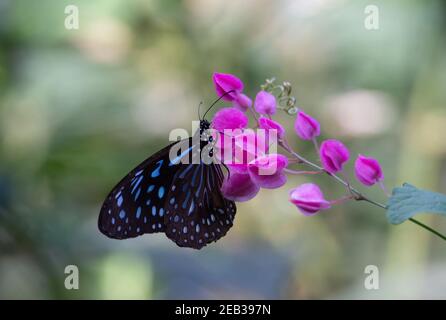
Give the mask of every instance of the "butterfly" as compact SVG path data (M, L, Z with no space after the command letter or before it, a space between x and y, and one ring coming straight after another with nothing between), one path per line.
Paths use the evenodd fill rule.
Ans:
M98 225L99 230L108 237L116 239L122 239L133 238L148 233L155 233L162 232L179 246L200 249L210 243L218 240L225 235L232 226L236 212L236 206L234 202L225 198L220 190L225 178L220 164L213 161L202 161L202 150L206 150L211 158L213 154L212 144L213 140L212 135L207 134L210 124L207 120L201 120L199 128L193 137L173 143L154 154L140 164L124 177L112 190L105 199L99 214Z

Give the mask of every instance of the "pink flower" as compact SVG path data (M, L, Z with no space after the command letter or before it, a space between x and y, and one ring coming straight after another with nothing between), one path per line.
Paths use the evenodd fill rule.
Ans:
M299 111L295 122L295 127L294 127L297 134L301 139L306 140L312 140L316 137L320 135L320 126L317 120L313 118L301 111Z
M268 152L268 145L265 137L262 131L257 132L252 129L246 129L243 131L240 129L231 130L226 129L223 131L213 133L215 143L213 149L216 158L229 167L232 171L240 173L247 173L247 169L248 163L260 156L262 156Z
M339 141L334 139L330 139L325 141L321 144L320 151L320 157L323 167L326 171L330 173L335 173L343 170L343 165L349 160L349 152L345 145Z
M243 82L238 78L231 74L218 73L214 73L212 77L217 94L220 97L224 97L222 99L226 101L233 101L237 98L238 94L243 91ZM232 90L236 91L224 96L222 96L227 92Z
M256 196L260 189L258 185L253 182L248 174L244 174L233 172L231 172L229 178L230 179L225 180L222 186L221 190L224 197L230 200L241 202L250 200Z
M283 172L283 170L288 164L288 160L284 155L278 154L269 154L255 159L248 164L248 171L251 178L256 184L263 188L271 189L275 188L279 188L285 184L287 180L286 176Z
M355 162L355 173L358 180L363 184L367 186L371 186L380 181L384 178L383 173L381 167L379 163L376 159L372 158L366 157L360 154Z
M252 100L246 95L242 93L239 93L235 98L233 101L233 107L242 111L246 111L252 104Z
M275 121L264 117L260 117L258 121L259 125L259 128L266 130L267 134L268 137L270 135L268 134L270 130L276 130L277 132L277 137L282 140L285 135L285 130L282 125Z
M258 134L251 129L247 129L246 131L241 134L233 136L232 141L232 156L230 159L226 158L222 161L230 167L233 171L241 173L248 173L248 163L249 163L259 157L265 155L268 151L268 146L265 139L264 135ZM229 148L225 147L225 152Z
M212 128L222 132L225 129L242 129L247 127L249 119L243 112L234 108L221 108L214 116L212 122Z
M295 205L303 214L308 216L316 214L319 210L329 209L331 205L327 200L325 200L322 192L318 186L312 183L307 183L302 185L289 191L289 201Z
M213 147L213 152L216 158L217 159L222 162L226 154L230 156L233 152L233 138L232 136L228 134L228 130L217 130L213 128L212 127ZM242 132L242 129L235 129L238 131ZM230 132L235 132L231 130Z
M276 99L274 95L265 91L259 91L256 96L254 104L255 105L255 109L258 113L263 114L271 115L275 114L276 110Z

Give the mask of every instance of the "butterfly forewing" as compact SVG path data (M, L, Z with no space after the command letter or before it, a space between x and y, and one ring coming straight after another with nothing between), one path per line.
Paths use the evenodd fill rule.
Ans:
M174 143L161 150L144 161L134 169L116 185L107 197L103 204L99 217L98 225L101 232L112 238L123 239L138 236L145 233L165 232L164 218L165 210L164 206L167 193L174 176L180 165L169 166L169 154L170 148L176 143Z

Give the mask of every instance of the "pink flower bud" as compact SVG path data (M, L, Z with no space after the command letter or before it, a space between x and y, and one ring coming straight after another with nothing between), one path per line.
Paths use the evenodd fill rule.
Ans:
M225 129L242 129L247 127L249 119L243 112L234 108L221 108L214 116L212 122L212 128L222 132Z
M252 100L246 95L242 93L239 93L236 97L233 102L233 107L241 111L246 111L252 104Z
M342 142L333 139L329 139L324 141L321 145L320 150L320 157L323 167L326 171L330 173L335 173L343 170L343 166L349 159L349 151Z
M271 115L275 114L276 110L276 99L274 95L265 91L259 91L256 96L254 104L255 105L255 109L258 113L263 114Z
M367 186L371 186L380 181L384 178L383 173L381 167L379 163L376 159L372 158L366 157L360 154L355 162L355 173L358 180L363 184Z
M331 207L330 202L324 199L323 193L318 186L312 183L307 183L300 186L289 191L289 201L295 205L303 214L308 216L316 214L320 210L328 209Z
M214 73L212 78L214 83L215 88L218 96L221 97L228 91L234 90L235 92L225 95L222 99L226 101L234 101L239 93L243 91L243 82L238 78L231 74Z
M295 130L297 134L301 139L306 140L312 140L316 137L320 135L320 126L317 120L313 118L301 111L299 111L295 122Z
M248 171L251 178L256 184L263 188L271 189L278 188L282 186L286 183L287 179L285 173L284 175L283 170L288 164L288 160L284 155L278 154L270 154L258 158L248 164Z
M256 196L260 189L258 185L253 182L248 174L244 174L233 172L231 171L229 179L225 180L222 186L221 190L224 197L230 200L241 202L250 200Z
M266 130L267 134L270 130L276 130L277 132L277 136L280 140L281 139L285 136L285 130L282 125L275 121L264 117L260 117L258 121L259 125L259 128Z

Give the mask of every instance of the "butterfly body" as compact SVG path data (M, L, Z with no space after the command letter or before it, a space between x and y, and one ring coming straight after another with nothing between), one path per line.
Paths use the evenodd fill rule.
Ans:
M220 190L224 179L224 175L219 164L212 162L208 164L201 157L202 150L207 150L212 158L212 149L210 144L212 137L206 133L210 123L203 119L200 123L200 128L196 134L200 137L194 137L170 144L141 163L119 182L108 195L102 206L98 222L99 230L108 237L118 239L124 239L136 237L144 234L162 232L179 246L200 249L204 246L223 237L232 226L236 211L236 207L234 202L224 198Z

